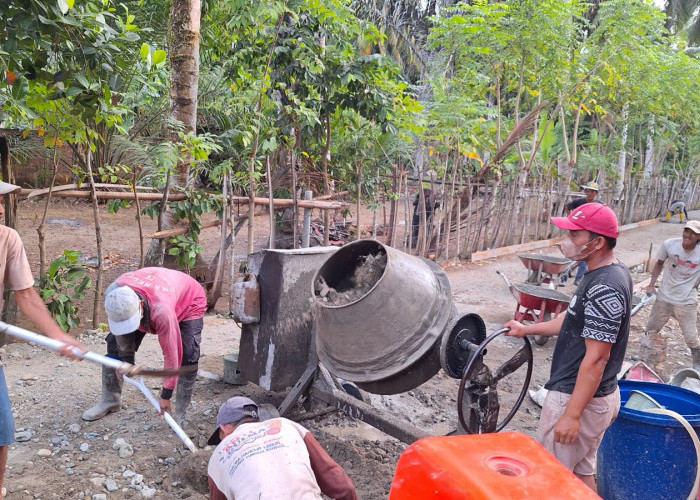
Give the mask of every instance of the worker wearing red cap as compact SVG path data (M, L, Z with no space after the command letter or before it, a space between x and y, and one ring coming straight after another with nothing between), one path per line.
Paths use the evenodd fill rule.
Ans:
M632 292L632 280L627 267L616 259L613 252L619 232L617 218L610 208L600 203L587 203L571 211L567 217L551 217L552 223L569 232L560 245L562 253L572 260L585 261L588 269L570 302L565 314L547 322L525 325L513 320L505 324L511 330L505 334L520 337L532 334L558 336L553 355L549 381L544 385L548 392L544 402L536 438L559 460L595 491L595 456L605 430L617 415L620 403L617 375L621 368L628 341Z

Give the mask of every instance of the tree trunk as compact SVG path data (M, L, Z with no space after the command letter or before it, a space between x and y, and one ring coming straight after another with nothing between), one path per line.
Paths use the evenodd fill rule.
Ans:
M93 313L92 320L92 328L95 329L99 326L99 316L102 286L101 286L103 266L102 238L101 231L98 200L95 194L95 180L93 174L92 168L91 151L88 146L85 157L88 175L92 194L92 203L95 226L96 246L98 263L94 288Z
M198 83L199 75L200 20L201 12L200 0L171 0L169 27L168 52L170 68L170 94L169 117L171 121L181 122L186 132L196 132ZM186 186L188 181L190 158L181 158L176 169L176 183L180 186ZM179 142L177 130L170 128L170 138L173 143Z
M629 101L624 103L622 110L622 115L621 120L622 120L621 143L618 159L617 178L615 183L614 194L614 200L619 201L621 195L624 187L625 172L626 164L626 146L628 131Z
M168 52L170 71L169 104L169 122L180 124L179 126L169 126L168 139L175 144L181 141L178 135L180 125L187 132L196 133L197 105L199 69L200 23L201 11L200 0L172 0L169 13ZM191 157L181 154L174 172L168 174L163 202L160 209L158 230L173 228L174 223L167 208L167 200L171 180L178 186L187 186L189 180L189 168ZM166 240L151 240L144 262L148 266L162 266L165 262ZM174 259L168 259L168 265L175 267Z
M356 203L356 236L356 240L361 240L361 222L360 218L361 200L362 173L362 163L361 161L356 164L357 179L356 188L356 194L357 198Z
M644 159L644 179L650 179L654 168L654 145L655 125L653 116L649 124L649 128L648 133L646 137L646 147Z

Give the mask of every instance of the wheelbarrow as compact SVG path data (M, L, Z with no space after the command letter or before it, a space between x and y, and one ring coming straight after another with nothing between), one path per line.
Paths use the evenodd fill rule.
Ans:
M517 255L528 271L528 277L526 283L537 285L544 283L554 283L558 282L560 275L568 271L573 263L570 259L563 257L533 253L522 253Z
M496 271L504 280L517 302L513 319L517 321L539 323L553 319L566 310L571 299L571 297L561 292L528 283L518 283L512 284L502 272ZM550 337L537 335L534 338L535 343L539 345L544 345Z

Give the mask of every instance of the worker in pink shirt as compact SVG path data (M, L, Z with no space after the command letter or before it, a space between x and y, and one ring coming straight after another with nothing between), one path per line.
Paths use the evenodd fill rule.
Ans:
M107 356L134 364L135 355L145 335L149 333L157 335L164 357L164 369L174 369L194 365L194 371L180 376L171 376L164 379L159 402L162 411L172 412L170 400L175 389L176 400L175 419L181 426L185 423L186 411L191 399L200 353L201 332L203 328L203 317L206 311L206 296L202 287L195 279L180 271L157 267L148 267L122 274L105 290L105 305L110 333L107 337ZM113 369L102 367L102 393L100 401L82 414L82 419L89 421L100 419L108 413L121 409L122 378Z

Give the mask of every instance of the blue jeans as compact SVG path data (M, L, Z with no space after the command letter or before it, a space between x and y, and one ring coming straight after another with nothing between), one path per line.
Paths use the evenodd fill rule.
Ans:
M0 446L5 446L14 442L14 421L6 383L4 373L4 367L0 364Z
M577 267L577 273L576 271L575 281L580 281L587 270L587 266L585 261L580 261ZM566 283L568 279L569 271L565 272L567 273L561 274L560 281L562 283Z

